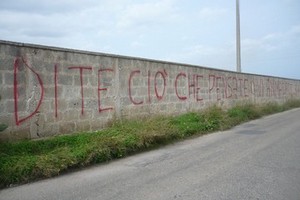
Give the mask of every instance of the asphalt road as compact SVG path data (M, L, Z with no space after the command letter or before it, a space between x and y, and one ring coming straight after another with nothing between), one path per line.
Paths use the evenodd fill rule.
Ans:
M225 199L232 200L260 200L264 199L273 200L300 200L300 109L295 109L290 111L270 116L244 124L228 131L216 133L188 140L159 149L133 156L106 164L100 165L54 178L3 190L0 191L0 200L33 200L37 199L50 200L100 200L104 199L121 200L169 200L173 199L196 200L204 200L209 199L221 200Z

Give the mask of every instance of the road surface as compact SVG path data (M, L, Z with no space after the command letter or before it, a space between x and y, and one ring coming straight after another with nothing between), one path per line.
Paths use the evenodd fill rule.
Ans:
M243 124L228 131L215 133L181 142L156 150L136 155L109 163L91 167L87 169L71 173L54 178L20 186L1 190L0 195L0 200L33 200L37 199L46 200L105 200L109 199L116 200L169 200L173 199L196 200L226 200L264 200L300 200L300 108L277 114Z

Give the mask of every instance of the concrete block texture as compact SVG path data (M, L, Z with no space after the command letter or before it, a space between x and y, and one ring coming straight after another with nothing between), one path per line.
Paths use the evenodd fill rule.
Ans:
M0 92L1 97L0 104L0 123L6 123L9 127L0 134L0 140L32 139L52 136L58 134L70 134L83 131L94 131L104 127L113 120L120 118L133 118L161 114L171 115L200 110L215 104L225 107L229 107L240 101L246 101L259 104L270 101L283 102L292 98L300 98L300 80L296 80L277 77L239 73L182 64L139 58L82 51L4 41L0 41L0 81L1 85Z

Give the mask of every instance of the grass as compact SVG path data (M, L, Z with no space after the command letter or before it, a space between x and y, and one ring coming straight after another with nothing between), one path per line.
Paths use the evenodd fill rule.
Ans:
M69 135L63 135L41 140L29 140L14 142L0 142L0 188L6 187L15 184L25 183L43 178L55 176L71 169L78 168L108 161L114 159L124 157L131 154L149 149L195 135L206 134L215 131L228 129L238 124L267 115L293 108L300 107L300 100L291 100L282 105L276 103L272 103L256 106L252 104L240 104L227 110L226 111L216 106L211 107L201 112L192 112L176 116L158 116L150 118L131 120L115 121L109 128L95 132L89 133L81 133Z

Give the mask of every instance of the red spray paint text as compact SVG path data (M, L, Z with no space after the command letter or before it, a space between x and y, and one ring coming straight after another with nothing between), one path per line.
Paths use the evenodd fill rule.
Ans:
M251 79L251 76L247 76L236 74L226 75L226 73L218 72L218 74L202 74L190 73L182 71L176 73L171 76L166 69L150 70L135 69L121 75L127 77L127 81L120 87L127 89L127 96L132 105L139 106L146 104L158 103L164 101L167 95L176 95L178 102L188 102L219 101L229 99L246 99L252 97L260 98L261 97L282 97L300 94L300 86L294 85L281 79L256 77ZM42 74L36 71L23 57L17 57L14 62L14 85L13 89L14 95L14 109L16 125L19 125L34 116L39 110L44 100L45 92ZM77 75L80 79L81 116L85 114L85 100L84 81L83 76L97 76L97 89L95 92L97 95L98 109L99 113L114 110L114 106L104 106L102 100L102 94L112 89L113 85L109 86L104 86L101 81L105 75L113 75L117 72L111 68L106 68L87 66L68 66L67 69L71 71L78 71ZM21 63L25 69L35 77L37 83L40 91L36 106L34 110L26 116L19 117L19 97L18 93L19 89L18 74L20 73ZM60 99L59 94L58 82L60 77L59 70L59 64L54 64L53 68L54 102L54 116L56 119L59 115L59 107L58 100ZM145 86L147 93L147 98L140 98L135 86L140 84ZM135 80L139 80L138 84L134 84Z

